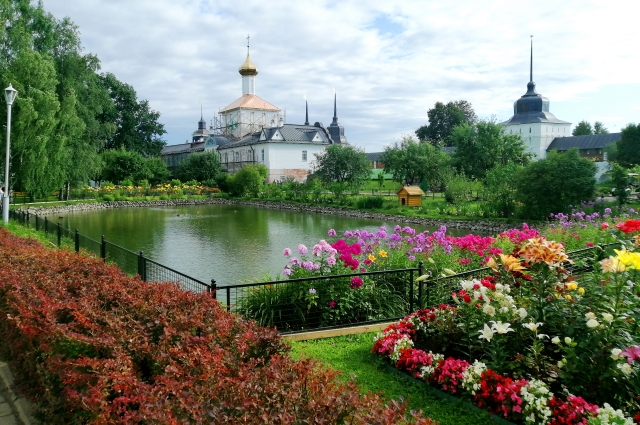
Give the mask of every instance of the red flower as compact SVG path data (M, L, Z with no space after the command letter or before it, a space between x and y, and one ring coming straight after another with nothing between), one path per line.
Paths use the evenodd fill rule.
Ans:
M363 286L363 279L359 277L355 277L351 279L350 284L350 288L353 289L358 289Z
M626 222L615 225L616 228L620 230L626 234L640 231L640 220L627 220Z
M328 304L330 308L335 309L336 307L336 302L332 300L332 302L331 300Z
M605 222L604 221L601 225L601 229L603 230L608 228L609 226L609 224Z

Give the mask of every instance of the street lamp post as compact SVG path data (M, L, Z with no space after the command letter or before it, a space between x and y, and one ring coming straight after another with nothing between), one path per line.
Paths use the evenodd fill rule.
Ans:
M3 223L7 224L9 220L9 204L10 200L9 181L10 153L10 140L11 118L11 110L13 102L17 95L18 91L13 88L11 84L6 88L4 89L4 93L7 105L7 127L6 150L5 180L4 187L4 195L2 199L3 219Z

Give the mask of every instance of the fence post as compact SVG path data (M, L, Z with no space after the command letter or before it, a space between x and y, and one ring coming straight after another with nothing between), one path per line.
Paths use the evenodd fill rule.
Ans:
M101 243L100 254L102 259L105 260L106 260L106 242L105 237L103 234L101 237Z
M44 227L45 235L48 234L48 219L45 215L44 223Z
M419 309L423 309L426 307L425 306L423 302L423 285L425 281L421 281L419 282L418 291L418 295ZM418 269L419 273L420 276L424 275L424 264L421 260L418 265Z
M414 310L414 272L413 268L410 272L409 293L409 312L406 314L411 314ZM417 283L420 284L420 282Z
M58 222L57 225L57 237L58 247L61 247L61 232L62 234L60 222Z
M38 231L39 231L39 225L38 216L39 215L35 214L35 230Z
M217 289L217 285L215 279L211 279L211 284L209 290L212 294L213 299L217 299L217 295L216 293Z
M27 229L29 226L30 219L30 215L28 211L27 210L26 225Z
M231 311L231 296L229 287L226 287L226 309L227 311Z
M140 251L138 257L138 275L140 276L142 280L146 282L147 281L146 270L146 260L144 256L143 251Z

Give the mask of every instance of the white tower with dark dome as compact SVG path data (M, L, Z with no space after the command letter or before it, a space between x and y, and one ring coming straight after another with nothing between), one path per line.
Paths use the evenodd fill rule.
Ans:
M571 123L557 119L549 110L549 100L536 92L532 74L532 41L531 44L530 73L530 80L527 86L527 92L519 99L514 104L514 115L508 120L501 124L505 127L505 131L509 134L520 134L525 143L528 151L534 154L534 159L542 159L546 157L546 151L554 138L571 136L570 129Z

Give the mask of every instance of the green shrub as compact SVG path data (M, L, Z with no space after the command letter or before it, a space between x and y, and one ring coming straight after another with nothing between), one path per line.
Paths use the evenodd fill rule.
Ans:
M369 196L371 197L362 198L358 199L357 204L358 209L380 209L383 207L384 201L383 197Z

